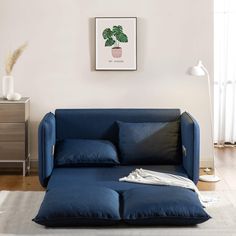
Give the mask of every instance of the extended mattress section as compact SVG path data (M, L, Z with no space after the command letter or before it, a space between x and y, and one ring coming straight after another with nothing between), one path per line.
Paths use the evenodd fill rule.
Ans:
M182 187L149 185L124 182L119 182L119 178L126 176L132 171L137 168L143 168L151 170L170 173L188 177L181 166L118 166L116 167L109 167L55 168L49 181L45 197L37 215L33 220L37 223L43 225L50 227L67 227L109 225L120 224L143 225L193 225L201 223L211 218L204 210L198 198L197 194L193 191Z
M85 186L72 187L68 186L64 188L54 188L47 191L38 213L33 221L39 224L49 227L66 227L89 226L101 226L119 224L144 225L193 225L201 223L211 218L204 210L195 192L185 188L170 186L153 186L134 188L120 192L105 187L85 185Z

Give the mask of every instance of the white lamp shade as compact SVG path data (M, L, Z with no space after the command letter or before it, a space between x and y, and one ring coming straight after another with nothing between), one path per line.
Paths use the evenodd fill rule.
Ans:
M198 66L193 66L195 67L191 67L189 70L189 74L193 76L205 76L206 74L202 67Z

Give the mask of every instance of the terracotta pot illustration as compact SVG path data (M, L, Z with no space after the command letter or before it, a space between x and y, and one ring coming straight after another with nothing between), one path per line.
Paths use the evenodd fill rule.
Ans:
M114 58L118 58L122 57L122 48L120 47L113 47L112 50L112 55Z

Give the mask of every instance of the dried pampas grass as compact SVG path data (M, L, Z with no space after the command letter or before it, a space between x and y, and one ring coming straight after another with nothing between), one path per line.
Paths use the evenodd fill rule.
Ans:
M5 66L5 70L7 75L11 75L11 73L15 64L20 56L21 56L23 52L26 48L28 44L29 43L24 43L24 44L15 50L14 52L10 53L6 60Z

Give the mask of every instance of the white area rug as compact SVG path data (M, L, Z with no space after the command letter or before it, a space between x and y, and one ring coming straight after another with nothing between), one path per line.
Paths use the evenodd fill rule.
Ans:
M230 193L225 191L223 192L203 192L204 195L217 197L219 200L205 210L214 218L198 226L190 227L132 227L126 226L128 227L90 228L83 228L59 229L45 228L31 221L36 214L42 201L45 192L24 192L16 191L12 192L6 191L0 191L0 235L71 235L88 236L92 235L101 236L154 236L201 236L210 235L215 236L236 235L236 191Z

